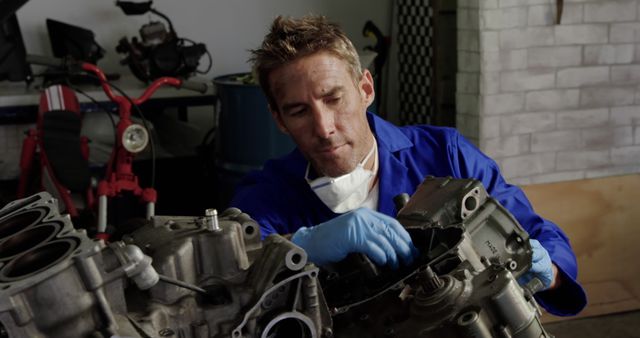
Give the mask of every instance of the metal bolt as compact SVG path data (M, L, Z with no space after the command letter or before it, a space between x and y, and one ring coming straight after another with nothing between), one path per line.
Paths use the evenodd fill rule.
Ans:
M425 293L430 294L435 292L439 289L443 287L445 283L434 273L430 266L427 266L426 269L419 271L418 276L420 282L420 286Z
M219 231L220 227L218 221L218 216L217 209L206 209L205 212L207 229L210 231Z

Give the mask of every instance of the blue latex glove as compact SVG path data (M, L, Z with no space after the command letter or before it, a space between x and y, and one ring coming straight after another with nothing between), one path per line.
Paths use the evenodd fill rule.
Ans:
M307 252L309 260L317 265L321 265L342 260L350 253L364 253L376 264L381 266L388 264L393 268L398 268L398 256L407 265L411 263L418 252L414 246L409 235L396 219L367 208L360 208L313 227L302 227L295 232L291 239L293 243L301 247Z
M525 285L534 278L538 278L544 286L545 291L551 286L553 279L553 273L552 262L548 252L539 242L538 240L530 239L530 244L532 248L532 265L529 271L517 279L521 285Z

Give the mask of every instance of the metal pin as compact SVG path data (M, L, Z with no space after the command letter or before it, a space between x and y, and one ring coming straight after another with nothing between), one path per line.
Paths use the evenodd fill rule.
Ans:
M206 224L209 231L219 231L220 227L218 221L218 216L217 209L206 209L205 213L206 217Z

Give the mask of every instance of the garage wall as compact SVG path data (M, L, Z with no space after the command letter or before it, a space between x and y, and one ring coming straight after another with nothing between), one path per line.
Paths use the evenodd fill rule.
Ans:
M457 104L458 108L458 127L499 163L505 176L515 183L524 184L573 180L640 172L640 6L637 0L565 0L561 24L555 24L557 0L458 0L459 43Z
M247 50L258 47L272 20L278 15L287 15L298 16L311 13L327 15L331 20L340 23L357 45L362 47L373 42L362 36L361 30L365 22L370 19L377 23L383 31L388 31L390 23L391 0L377 0L373 1L357 0L350 1L328 0L307 0L303 1L287 0L188 0L182 1L156 0L153 7L167 15L172 21L179 36L205 43L213 57L213 68L210 74L217 75L247 71L250 67L246 62L249 56ZM111 71L126 72L128 68L118 65L118 60L122 57L115 52L115 47L120 38L138 36L138 31L141 25L149 21L149 16L126 16L115 4L113 0L88 1L78 0L30 0L17 12L23 32L28 51L32 53L51 53L44 19L50 18L90 29L95 33L99 44L108 52L100 65ZM153 20L164 21L155 16L151 16Z
M213 58L213 68L206 76L207 80L219 75L249 71L249 49L257 48L265 35L272 20L278 15L300 16L311 13L325 15L342 26L359 49L374 43L372 39L362 36L361 30L367 20L373 20L387 35L390 28L392 0L352 0L348 1L330 0L188 0L182 1L156 0L153 7L169 16L179 36L205 43ZM121 57L115 51L118 40L126 36L130 38L137 35L141 25L149 21L149 16L126 16L115 4L114 0L30 0L17 13L28 53L52 55L45 24L46 17L90 29L96 34L96 41L108 52L98 64L108 72L129 74L129 69L119 64ZM0 125L0 180L16 179L19 174L19 159L24 133L31 125ZM211 109L207 108L203 113L189 116L195 122L187 128L192 140L180 139L183 144L198 143L213 123ZM202 58L201 67L206 66L206 58ZM161 20L156 16L152 16L153 20ZM0 94L0 105L4 98ZM17 84L21 89L24 84Z

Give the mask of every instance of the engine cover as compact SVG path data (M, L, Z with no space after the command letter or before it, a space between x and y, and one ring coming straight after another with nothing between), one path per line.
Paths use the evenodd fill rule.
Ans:
M337 337L505 337L550 337L544 330L539 320L540 312L532 295L543 285L536 279L529 285L521 287L515 279L530 269L532 253L528 234L511 214L489 195L478 180L428 177L411 197L397 198L399 210L397 218L408 231L421 254L414 265L394 271L374 266L366 257L356 255L325 269L321 277L324 293L334 319L334 331Z

